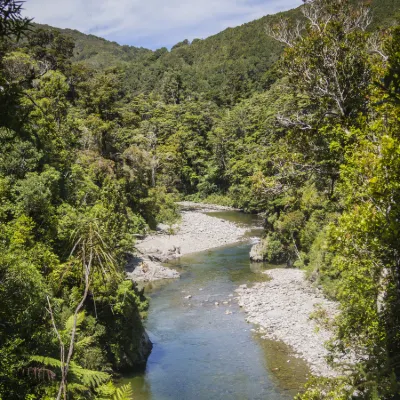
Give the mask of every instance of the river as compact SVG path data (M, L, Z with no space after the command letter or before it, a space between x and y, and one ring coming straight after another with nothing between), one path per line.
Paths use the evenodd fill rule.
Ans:
M248 255L251 247L250 238L262 233L260 229L250 232L249 241L182 257L174 262L173 267L182 272L181 278L175 281L152 284L146 288L146 294L151 299L146 328L154 345L145 371L124 377L123 383L131 382L134 390L134 399L144 400L251 399L292 399L304 384L309 370L303 361L291 355L289 349L280 343L260 338L253 326L245 321L246 314L239 308L234 299L234 291L239 285L259 281L265 278L260 272L265 266L250 263ZM210 215L253 227L258 222L257 217L231 211L215 212Z

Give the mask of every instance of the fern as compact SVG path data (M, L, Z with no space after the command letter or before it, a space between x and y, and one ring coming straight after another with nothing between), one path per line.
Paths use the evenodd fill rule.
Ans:
M109 381L108 383L100 385L96 390L97 394L96 400L108 400L112 398L116 391L116 388L112 381Z
M94 340L93 336L86 336L88 337L85 337L81 340L76 342L75 345L76 349L84 349L88 347L92 344Z
M71 389L73 384L79 385L81 390L87 390L90 388L95 388L111 379L110 374L100 371L90 370L83 368L74 362L71 362L69 371L73 379L69 386ZM61 364L60 360L54 358L41 356L31 356L30 360L41 364L55 368L61 368Z
M83 368L74 362L71 362L70 367L70 374L72 379L68 385L68 390L71 392L85 392L91 389L95 389L98 394L97 400L133 400L133 391L131 385L129 384L116 388L114 384L111 381L111 375L101 371L94 371ZM30 360L37 363L57 369L61 368L61 364L60 360L51 357L37 356L31 356Z
M48 366L56 368L61 368L61 361L57 359L51 357L39 356L31 356L30 359L30 361L35 362Z
M124 385L118 388L117 389L111 381L103 385L98 388L98 397L96 397L96 400L133 400L133 392L132 388L130 384Z
M72 382L68 384L68 391L73 392L88 392L88 387L81 384Z
M76 364L71 361L71 373L75 376L85 385L92 388L95 388L102 384L110 380L111 378L110 374L104 372L85 369Z
M74 315L71 315L67 320L65 323L65 332L69 334L70 334L73 328L74 320ZM85 313L84 311L77 314L77 320L76 325L78 329L83 322L85 317Z
M113 395L112 400L132 400L133 398L133 392L132 388L130 384L127 384L117 388L116 393Z

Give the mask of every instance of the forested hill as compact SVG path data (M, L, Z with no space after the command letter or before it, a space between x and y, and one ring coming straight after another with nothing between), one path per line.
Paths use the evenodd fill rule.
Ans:
M229 28L204 40L195 39L191 42L183 40L172 47L171 51L162 48L155 51L129 46L123 46L92 35L86 35L75 30L60 29L61 32L73 38L75 45L73 60L77 62L84 62L95 68L108 68L114 66L123 66L127 71L127 83L134 94L148 93L159 87L164 78L171 78L171 74L178 81L186 95L202 93L206 98L214 100L218 105L232 105L255 92L267 89L275 79L275 73L271 68L279 58L283 50L283 46L265 34L265 25L282 17L294 20L302 17L300 8L265 17L233 28ZM371 29L389 26L394 22L396 13L400 7L400 0L372 0L371 5L373 21ZM46 24L37 26L49 28Z
M143 58L153 53L151 50L143 48L139 48L132 46L122 46L115 42L111 42L98 36L85 34L73 29L62 29L43 24L36 24L35 22L34 27L39 29L50 30L56 30L65 35L71 37L74 42L75 46L72 60L75 62L80 62L82 61L96 68L106 68L134 61L139 58Z

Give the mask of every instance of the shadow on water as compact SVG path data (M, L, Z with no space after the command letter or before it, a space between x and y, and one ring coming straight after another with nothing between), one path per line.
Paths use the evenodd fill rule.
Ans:
M146 288L146 292L150 299L150 308L146 326L154 346L144 373L124 377L123 383L130 382L134 389L134 398L139 400L190 399L271 399L291 399L305 383L308 369L303 361L294 357L288 348L282 344L261 338L245 320L245 313L239 308L235 299L235 288L241 284L258 282L267 278L260 272L272 266L249 263L248 256L251 244L243 242L238 244L186 256L174 261L173 266L183 272L181 279L167 283L153 283ZM255 217L235 212L224 212L224 219L234 220L240 218L240 223L254 226Z

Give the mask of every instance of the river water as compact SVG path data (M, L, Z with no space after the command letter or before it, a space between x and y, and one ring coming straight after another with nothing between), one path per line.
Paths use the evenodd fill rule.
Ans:
M251 246L251 237L261 234L260 229L250 232L249 241L183 257L175 261L173 266L182 273L181 280L153 284L146 288L146 294L151 299L146 328L154 345L145 372L125 377L122 382L132 384L135 394L133 399L146 400L157 400L172 399L176 400L253 399L292 399L304 384L309 371L305 363L291 355L289 349L282 344L260 338L253 326L245 321L246 316L234 300L236 287L244 283L250 284L266 278L260 272L265 266L250 263L248 257ZM250 226L257 222L256 217L235 212L217 212L210 215Z

